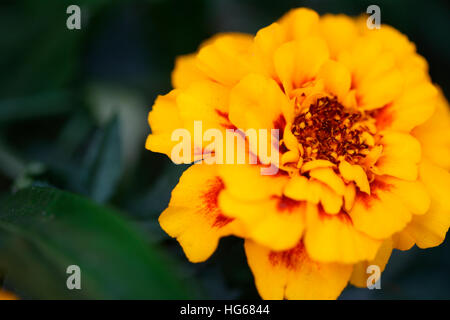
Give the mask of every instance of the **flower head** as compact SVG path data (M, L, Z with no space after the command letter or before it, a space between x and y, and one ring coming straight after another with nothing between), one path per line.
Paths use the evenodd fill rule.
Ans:
M407 250L415 244L421 248L437 246L443 241L450 224L450 118L447 101L429 79L426 60L416 53L414 44L392 27L383 24L379 30L368 30L363 20L340 15L319 16L312 9L294 9L276 22L258 31L256 36L241 34L221 34L205 42L196 53L178 58L172 78L174 89L168 95L158 97L148 117L152 132L147 141L147 149L171 155L176 142L171 139L173 130L183 128L194 134L194 121L202 121L203 129L213 128L225 133L227 129L237 128L242 132L252 129L278 129L276 175L261 175L260 167L266 165L260 150L245 134L241 135L250 154L259 161L242 164L195 164L186 171L173 191L171 201L159 220L163 229L178 240L191 262L205 261L214 252L221 236L234 235L245 239L245 250L260 296L269 299L336 299L349 281L358 286L366 286L366 266L375 264L383 271L393 248ZM190 162L223 152L218 145L209 145L197 140L192 146Z

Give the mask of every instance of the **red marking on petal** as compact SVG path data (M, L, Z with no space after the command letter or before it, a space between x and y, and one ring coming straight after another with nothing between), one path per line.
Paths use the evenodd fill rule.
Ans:
M392 110L391 109L391 104L388 104L382 108L374 111L372 116L374 117L376 121L376 125L379 130L385 129L391 125L394 119L394 115Z
M279 266L284 267L291 270L295 270L302 261L306 258L306 254L303 242L299 242L297 246L289 250L278 252L271 251L268 256L270 264L275 267L275 266Z
M281 141L283 139L284 131L286 124L286 120L282 114L280 114L278 118L273 122L273 128L279 130L278 142L277 140L275 148L279 150L280 154L282 154L288 151L288 150L284 144L281 144L280 146L279 141Z
M351 217L345 212L341 210L339 213L334 215L328 214L325 212L321 204L319 205L318 216L320 220L333 219L338 219L342 222L348 224L353 225L353 223Z
M377 190L388 191L390 190L393 185L380 180L375 180L370 184L371 190L371 192L376 192Z
M286 125L286 121L283 115L281 113L278 118L273 122L274 129L276 129L280 130L280 140L282 139L282 135L284 131L284 129Z
M228 120L228 113L220 110L219 109L215 109L216 113L220 116Z
M362 104L362 97L360 95L356 94L355 97L356 102L357 106L361 106Z
M302 202L294 200L284 196L279 197L277 196L273 196L278 200L277 203L277 209L282 213L290 213L300 206L302 203Z
M208 215L214 217L214 222L212 223L212 227L222 228L235 219L229 218L222 214L221 210L218 206L218 197L220 193L225 187L224 183L218 176L206 182L209 184L207 191L203 194L201 198L203 201L203 205L202 210Z
M219 177L216 177L206 182L210 185L209 186L207 190L203 195L203 197L202 197L205 202L205 208L206 208L208 212L214 212L219 209L218 208L218 196L221 191L225 188L225 186L223 182Z
M281 91L285 94L286 94L284 87L281 81L278 77L278 75L274 80L276 81Z
M216 113L221 117L226 120L226 123L223 123L220 125L226 129L230 129L237 130L237 127L230 122L229 118L229 114L226 112L216 109L215 108Z
M374 180L374 181L370 183L371 193L370 195L369 195L358 190L357 192L357 196L363 203L366 208L370 208L371 206L372 201L380 199L378 195L379 190L380 191L388 191L391 189L392 185L387 183L380 180Z
M218 214L220 215L217 215L215 220L212 226L214 227L221 228L225 226L234 220L235 219L227 217L222 214Z
M352 74L351 79L351 84L350 91L356 89L357 87L357 83L355 77L355 76L356 75Z

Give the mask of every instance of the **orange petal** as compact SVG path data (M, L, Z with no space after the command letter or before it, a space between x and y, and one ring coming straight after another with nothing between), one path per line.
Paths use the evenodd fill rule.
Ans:
M352 183L350 183L346 185L346 191L344 195L344 207L346 212L350 211L353 206L356 196L356 189L354 184Z
M223 165L218 167L218 172L226 187L227 191L234 197L239 200L250 201L266 200L274 196L282 196L282 191L289 180L288 177L280 174L271 176L261 175L261 166L253 165Z
M171 136L174 129L183 128L183 123L179 114L179 110L176 104L176 98L178 94L178 90L172 90L169 94L162 96L158 96L148 116L148 121L150 125L152 132L148 137L146 143L146 148L154 152L164 153L170 157L173 148L177 143L176 141L172 141Z
M272 197L266 200L252 201L241 201L231 196L225 191L219 195L219 206L224 214L232 218L235 218L242 222L246 230L246 237L255 241L271 249L276 251L289 249L295 246L300 240L304 230L305 210L304 204L284 197Z
M321 263L311 260L306 251L303 244L299 243L295 248L287 251L275 252L250 240L246 240L245 247L248 263L253 273L255 279L255 283L260 295L264 299L336 299L345 287L352 272L352 266L348 265L333 263Z
M177 57L174 70L172 74L172 83L173 87L179 89L186 88L194 82L208 80L207 76L203 73L201 71L197 66L196 54L190 54Z
M371 196L364 193L358 193L353 208L349 213L352 219L354 226L359 230L376 239L384 239L401 230L405 227L412 217L411 213L399 197L394 194L391 190L392 186L386 182L375 180L371 186Z
M338 214L340 212L343 205L343 200L344 202L343 196L337 194L335 191L331 189L327 186L322 184L320 195L320 201L325 212L332 215Z
M197 56L197 66L202 72L210 78L224 85L233 85L240 81L242 78L252 70L251 53L253 41L253 37L248 34L226 34L216 37L206 45L201 48Z
M391 132L384 132L380 143L383 145L383 153L379 160L377 161L376 166L379 170L380 174L390 175L405 180L416 180L418 173L418 164L421 158L421 147L419 142L415 138L408 134L390 131Z
M279 22L285 29L290 39L301 39L306 37L317 33L317 28L319 20L319 15L313 10L306 8L298 8L290 11L281 18Z
M237 234L243 236L242 231L236 221L223 215L218 206L218 195L224 187L222 180L218 177L216 165L193 165L187 170L183 174L178 184L172 192L172 196L168 208L163 212L159 218L159 222L163 230L172 237L176 238L182 247L188 259L192 262L201 262L207 259L215 250L221 237L232 234Z
M354 181L361 191L366 193L370 195L370 188L366 173L361 166L357 165L352 165L346 161L342 160L339 165L339 171L343 178L349 181Z
M283 193L290 198L299 201L307 201L315 204L319 203L321 197L322 187L320 183L316 181L312 181L307 178L303 176L292 176L287 183Z
M422 124L432 116L435 110L436 100L438 92L434 85L433 85L427 80L410 86L406 88L401 96L394 100L387 111L392 119L392 122L386 127L390 130L408 132L417 126Z
M383 241L383 242L378 251L375 258L371 260L367 261L360 262L354 265L353 272L351 276L350 283L358 287L364 288L368 288L368 279L372 275L368 273L368 266L377 266L380 268L380 272L383 272L388 261L391 255L393 247L392 242L390 239ZM372 281L376 282L381 278L375 277ZM373 282L369 284L374 284Z
M275 69L279 78L280 79L287 94L289 95L293 89L299 87L306 82L312 80L317 74L322 65L329 57L328 49L323 39L316 37L303 38L305 39L285 43L276 50L274 58L275 64Z
M320 159L318 160L314 160L304 163L302 167L301 168L301 172L304 173L312 170L318 168L330 168L335 167L335 164L327 160Z
M307 229L304 241L307 250L312 259L317 261L328 262L355 263L362 260L368 260L373 259L382 241L373 239L354 228L350 216L342 211L336 215L330 215L317 208L315 205L310 205L308 210L307 219Z
M422 125L416 128L412 133L420 142L422 147L422 152L424 156L435 164L450 171L450 107L442 92L440 92L436 106L436 110L430 119Z
M256 74L250 74L243 79L231 90L230 99L230 108L229 112L230 119L234 125L240 129L246 130L251 128L254 129L270 129L275 127L275 123L285 109L289 108L290 104L287 98L283 93L277 83L273 80L264 76Z
M255 54L257 58L258 70L262 70L264 74L275 79L276 75L273 56L277 48L281 46L287 39L286 30L281 26L277 23L273 23L267 27L260 29L257 33L254 40L255 44Z
M330 49L331 57L336 58L340 52L344 51L350 47L357 37L357 30L353 19L347 16L343 15L326 15L320 18L320 32L322 36L326 39L327 44Z
M384 182L390 185L390 191L398 197L408 209L412 213L416 215L423 215L429 210L431 198L425 186L422 182L418 181L407 181L395 178L385 177Z
M447 171L432 164L428 161L424 161L420 167L420 179L424 184L431 197L431 206L429 210L426 214L418 216L414 216L411 222L406 226L405 230L400 233L397 238L397 247L402 250L409 249L415 242L419 248L427 248L440 245L444 240L447 232L450 226L450 200L448 196L450 193L450 173Z
M403 85L403 78L399 70L392 70L381 76L376 79L367 80L358 85L357 90L357 95L359 99L359 107L365 110L371 110L380 108L391 102L402 93Z
M337 194L341 196L345 195L345 185L341 178L330 168L317 168L310 171L310 177L315 179L323 183L331 188Z
M337 97L341 103L348 93L350 89L351 85L351 76L350 72L344 64L331 60L329 60L323 64L318 72L317 79L324 79L325 88L327 91Z
M208 129L219 129L223 131L232 126L228 118L229 91L226 87L210 81L201 81L193 84L186 89L180 91L176 99L177 105L179 109L181 119L184 121L185 126L189 128L193 126L194 121L201 120L202 122L202 128L205 132Z

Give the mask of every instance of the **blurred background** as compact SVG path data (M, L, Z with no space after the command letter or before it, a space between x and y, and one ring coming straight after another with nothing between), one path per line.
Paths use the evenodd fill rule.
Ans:
M234 31L253 33L271 23L293 7L306 6L325 13L363 14L370 3L380 5L382 23L391 24L409 37L429 63L431 76L449 98L450 50L450 2L443 0L414 1L286 0L191 0L83 0L1 0L0 9L0 285L22 298L107 298L195 298L220 299L259 298L246 262L242 241L234 238L223 239L216 253L206 263L190 264L185 258L179 245L159 228L157 218L168 203L171 191L185 167L173 165L167 157L145 150L144 143L149 131L146 119L155 97L171 90L170 75L176 55L193 52L201 42L217 32ZM439 247L423 251L394 252L382 277L382 290L346 288L341 299L450 299L450 238ZM80 5L82 13L82 30L66 29L66 8L71 4ZM72 264L80 265L82 273L82 290L68 290L66 268Z

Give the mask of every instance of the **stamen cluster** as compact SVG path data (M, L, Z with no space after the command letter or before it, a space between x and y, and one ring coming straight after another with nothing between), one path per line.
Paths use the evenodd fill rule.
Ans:
M303 148L303 159L305 162L319 159L326 160L336 164L343 158L350 163L356 164L368 154L373 140L369 127L366 123L371 121L369 116L360 111L348 109L338 102L336 98L324 97L318 99L308 108L295 117L291 130L294 135Z

